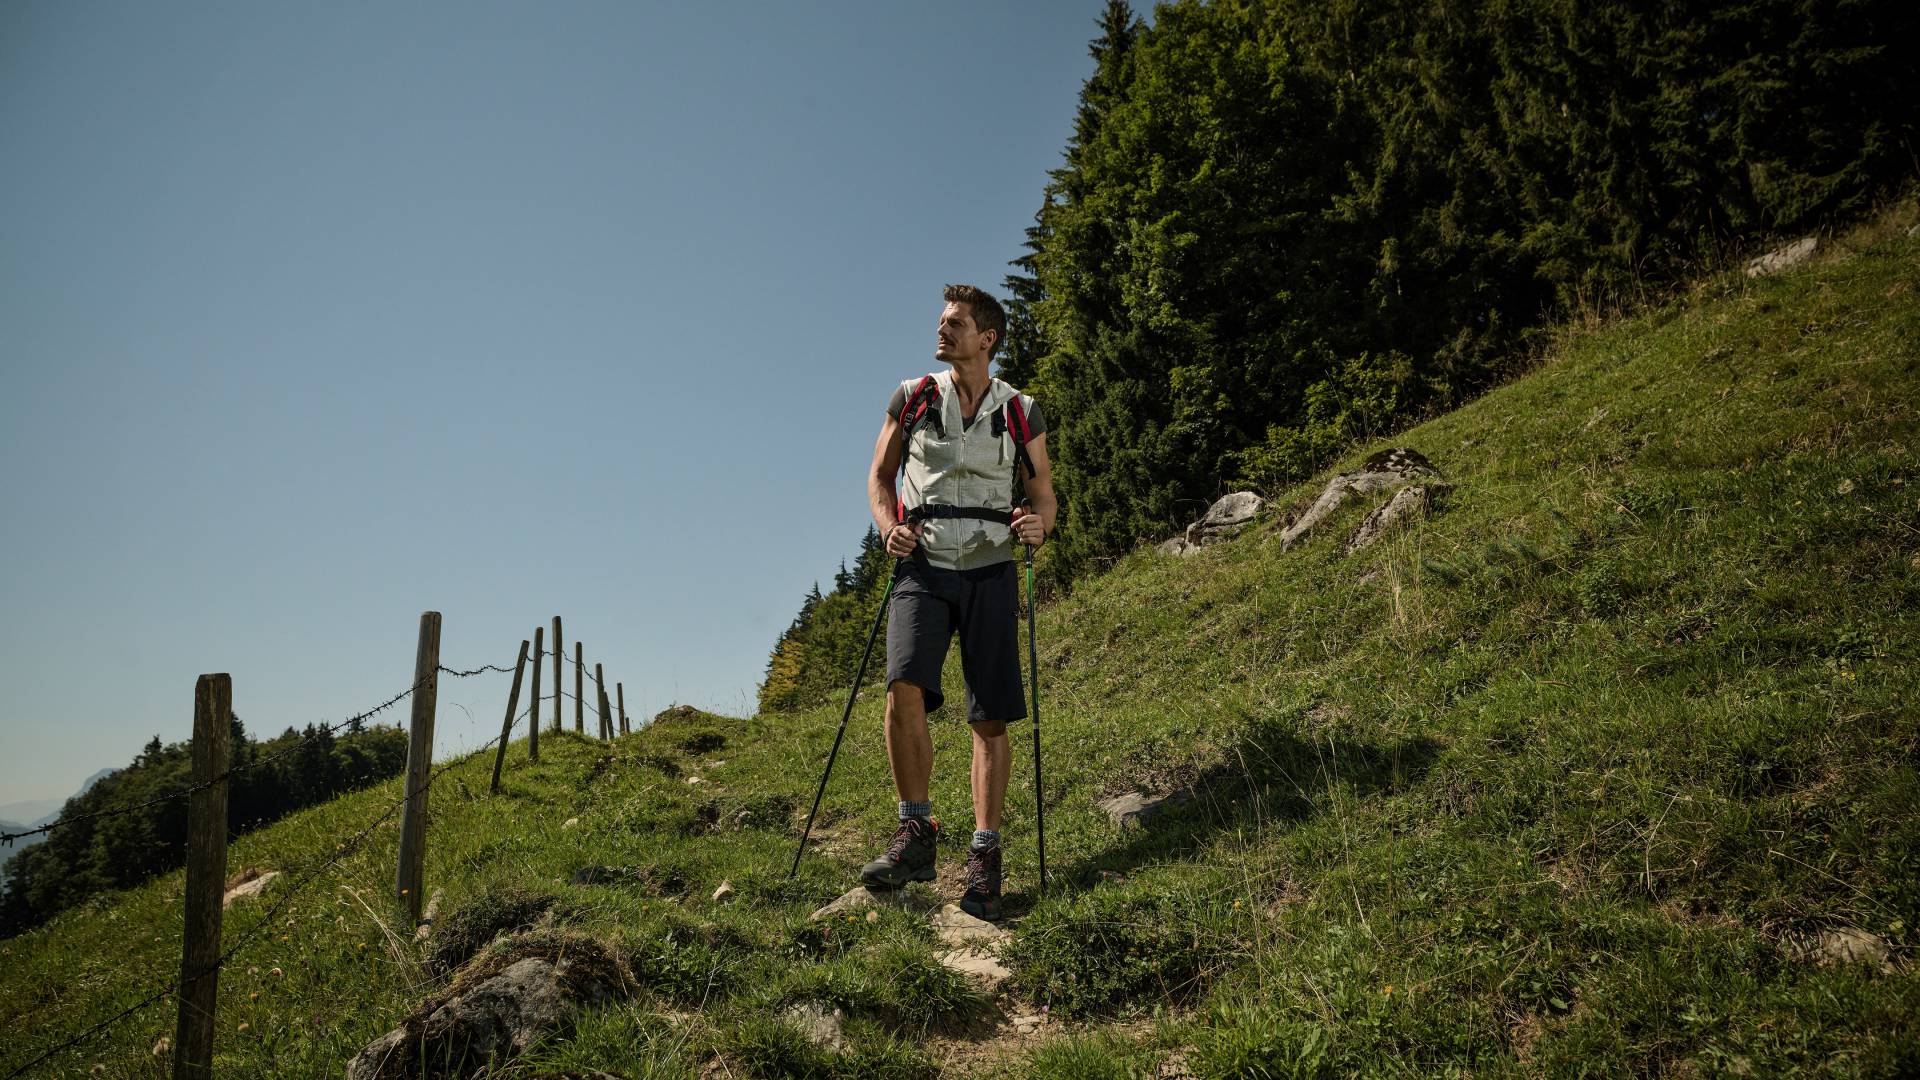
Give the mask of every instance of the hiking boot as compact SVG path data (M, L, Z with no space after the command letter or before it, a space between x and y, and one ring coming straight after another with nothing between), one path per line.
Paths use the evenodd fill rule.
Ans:
M968 914L985 921L996 922L1002 918L1001 885L1001 847L997 843L988 847L970 849L965 869L967 888L959 903L960 908Z
M935 881L935 840L938 827L929 819L909 818L901 821L886 851L877 859L865 865L860 874L862 884L872 887L899 888L913 881Z

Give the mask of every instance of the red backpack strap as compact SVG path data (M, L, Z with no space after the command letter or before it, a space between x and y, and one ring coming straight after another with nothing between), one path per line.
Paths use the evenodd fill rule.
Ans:
M1032 436L1020 395L1017 391L1009 398L1005 410L1007 431L1012 434L1015 446L1016 472L1023 466L1027 477L1031 478L1036 476L1036 471L1026 447Z
M922 377L904 403L899 418L902 428L903 443L910 446L911 437L921 424L930 418L938 431L942 428L938 407L940 390L932 374Z
M943 432L939 409L939 386L931 373L922 377L903 403L899 417L902 443L902 469L911 454L911 437L921 424L931 419L937 432ZM907 509L898 497L898 483L896 475L896 521L907 521Z

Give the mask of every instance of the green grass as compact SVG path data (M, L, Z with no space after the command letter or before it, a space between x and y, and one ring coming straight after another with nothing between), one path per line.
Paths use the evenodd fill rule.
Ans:
M1456 485L1434 518L1350 558L1339 541L1366 510L1352 505L1322 535L1282 552L1276 520L1186 561L1140 552L1040 614L1050 894L1037 897L1027 726L1020 725L1006 830L1016 1012L1048 1010L1055 1037L970 1055L951 1052L992 1037L993 1008L939 968L926 922L902 911L819 926L806 913L841 892L891 828L891 793L872 695L858 706L816 832L825 843L783 880L839 708L756 718L680 717L603 747L568 735L545 738L538 766L516 744L501 797L485 796L490 757L454 767L435 790L427 881L448 893L447 936L539 921L618 945L642 989L494 1075L522 1077L597 1067L628 1077L694 1077L716 1059L736 1075L906 1077L958 1075L1135 1078L1176 1054L1197 1077L1899 1075L1920 1071L1920 983L1911 961L1920 911L1920 711L1914 707L1920 614L1920 247L1895 216L1814 265L1758 282L1726 275L1645 316L1562 336L1531 374L1458 411L1352 453L1341 468L1388 444L1421 449ZM390 902L396 827L390 822L302 894L220 979L221 1076L329 1076L449 978L407 946ZM178 874L77 910L0 947L9 1065L129 1003L176 973L180 923ZM234 843L230 866L311 867L397 796L391 783L300 814ZM34 1075L166 1076L150 1049L174 1024L164 1004L122 1023ZM935 813L954 823L941 859L959 860L967 822L966 729L950 719L936 722ZM1114 830L1093 802L1134 785L1195 788L1199 797L1136 833ZM1800 943L1836 926L1861 927L1891 943L1896 968L1810 963ZM797 1001L846 1010L848 1052L829 1057L774 1018ZM244 931L265 907L253 901L229 910L228 934ZM600 884L572 884L587 865L620 870ZM1318 484L1281 494L1280 506L1311 499ZM723 878L737 888L728 904L708 900Z

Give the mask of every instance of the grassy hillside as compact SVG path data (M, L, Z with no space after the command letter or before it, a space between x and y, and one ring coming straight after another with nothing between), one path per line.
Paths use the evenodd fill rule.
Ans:
M428 880L449 894L437 940L451 950L471 927L530 922L619 944L645 989L494 1075L528 1077L592 1068L628 1077L765 1076L1898 1076L1920 1072L1920 986L1911 959L1920 904L1920 711L1914 707L1920 614L1920 243L1892 219L1838 244L1816 264L1761 282L1727 275L1647 317L1564 336L1529 377L1384 444L1419 448L1455 485L1434 518L1354 557L1339 553L1357 504L1321 535L1283 552L1276 520L1187 561L1140 552L1040 615L1051 894L1036 897L1028 727L1020 726L1007 827L1014 989L990 1002L938 965L925 920L903 911L822 926L806 914L845 889L890 831L892 809L874 699L860 704L799 881L783 878L839 709L742 719L680 714L607 747L561 735L534 767L518 743L502 797L485 796L490 757L452 768L435 789ZM396 797L393 783L301 814L235 843L229 864L299 869L338 857L222 975L221 1076L337 1076L351 1055L447 980L421 961L388 907L396 827L383 823L364 847L336 850ZM62 917L0 949L7 1067L141 997L178 968L179 875ZM164 1004L133 1017L34 1075L166 1076L152 1046L174 1023ZM936 723L935 814L954 822L939 891L955 894L968 813L964 725ZM771 1018L799 1000L845 1007L850 1049L832 1059ZM1142 831L1116 830L1094 800L1137 787L1196 795ZM1837 927L1865 931L1890 945L1887 962L1821 962L1810 946ZM1028 1036L1002 1022L1045 1005L1050 1021ZM245 930L264 907L250 900L229 910L229 934ZM599 884L571 883L588 866L619 868Z

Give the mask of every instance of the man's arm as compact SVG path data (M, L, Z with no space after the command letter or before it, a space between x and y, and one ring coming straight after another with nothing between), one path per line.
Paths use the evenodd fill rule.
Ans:
M1031 516L1038 519L1039 531L1037 535L1031 525L1023 527L1021 523L1030 516L1016 511L1015 528L1021 542L1034 546L1054 531L1057 514L1057 500L1051 484L1050 464L1046 448L1046 434L1042 433L1033 437L1026 445L1027 453L1033 465L1034 474L1024 479L1024 493L1032 508Z
M883 539L890 555L900 557L910 554L918 542L922 526L915 524L897 528L897 498L894 484L901 464L902 443L900 422L889 413L877 438L867 486L871 513L876 527Z

